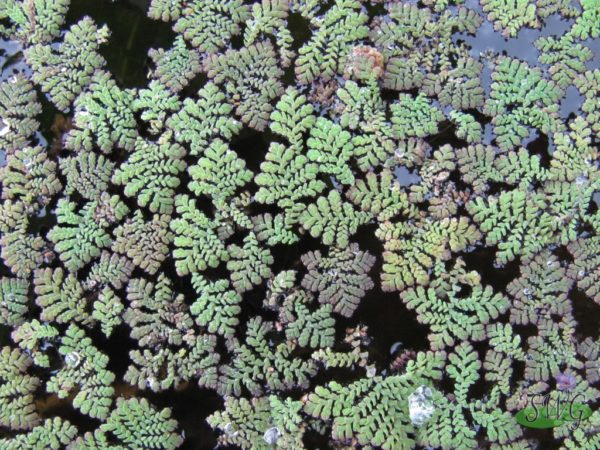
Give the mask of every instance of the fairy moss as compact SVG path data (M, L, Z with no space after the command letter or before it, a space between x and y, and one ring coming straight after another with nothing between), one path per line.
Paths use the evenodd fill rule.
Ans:
M514 417L532 395L570 392L595 410L600 400L600 251L599 168L600 3L596 0L488 0L403 2L394 0L155 0L112 3L107 0L6 0L0 4L0 148L3 156L0 171L0 449L210 449L219 446L246 449L382 448L499 449L566 448L600 450L600 417L598 411L574 428L564 424L537 433L520 425ZM536 59L497 47L472 47L486 32L509 49L526 41ZM561 23L558 35L548 24Z

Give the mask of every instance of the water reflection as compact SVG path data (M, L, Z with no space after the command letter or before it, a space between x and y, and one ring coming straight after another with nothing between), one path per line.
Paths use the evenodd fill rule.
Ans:
M545 25L540 29L523 28L518 34L516 38L504 38L501 33L495 30L492 23L486 20L482 24L474 36L462 33L457 33L454 37L454 42L461 40L468 44L471 48L471 56L478 59L482 53L492 51L497 54L502 54L525 61L531 66L544 66L538 62L539 51L533 44L539 37L560 36L570 29L573 24L574 20L566 20L558 14L554 14L545 19ZM469 3L475 3L472 1L467 1L467 7ZM480 7L472 8L481 11ZM482 13L484 18L486 13Z
M576 114L582 113L581 112L580 108L584 100L584 98L574 86L569 86L566 90L563 98L560 105L560 117L567 118L571 113Z
M0 40L0 83L7 80L18 73L22 73L26 75L30 75L31 71L25 61L23 56L21 43L17 41L6 41Z
M404 166L398 166L394 171L395 176L397 180L401 186L409 186L414 184L418 184L421 180L421 178L416 171L411 171Z

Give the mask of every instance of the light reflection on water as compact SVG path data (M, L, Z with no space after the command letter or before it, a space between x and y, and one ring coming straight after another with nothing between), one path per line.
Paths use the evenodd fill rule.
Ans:
M29 76L31 74L31 70L24 60L22 53L22 47L20 42L16 41L4 41L0 39L0 83L7 80L18 73L22 73Z
M394 171L395 176L397 181L399 182L400 186L409 186L414 184L418 184L421 180L421 178L416 172L412 172L407 168L403 166L398 166Z

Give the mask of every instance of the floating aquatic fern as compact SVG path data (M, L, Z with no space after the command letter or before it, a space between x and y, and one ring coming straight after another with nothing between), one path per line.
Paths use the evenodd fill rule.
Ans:
M66 147L75 150L84 149L90 151L95 144L103 153L108 154L117 147L132 151L138 134L137 127L133 114L132 105L134 96L132 91L120 88L107 72L97 71L90 80L89 90L86 91L76 99L75 104L74 127L66 138Z
M64 36L62 42L57 46L47 43L40 43L27 48L25 56L33 71L33 81L39 84L44 92L47 92L52 102L61 110L68 111L76 97L91 83L95 71L104 66L105 61L99 52L100 46L108 40L109 32L106 26L99 28L90 17L85 17L70 28Z
M172 47L166 50L162 49L151 49L148 54L155 66L151 76L159 80L173 92L176 93L185 87L195 75L201 71L202 67L199 53L187 47L185 41L179 34L173 43Z
M208 267L217 267L220 261L227 261L230 257L225 245L218 235L217 224L210 220L202 211L198 210L193 200L187 196L178 196L175 200L176 211L178 216L171 222L170 227L174 234L174 244L175 248L172 253L178 273L185 274L204 270Z
M41 112L41 106L37 100L37 95L31 82L21 74L17 74L0 84L0 145L7 153L11 153L27 145L30 139L38 129L39 124L36 118Z
M175 191L179 184L178 174L186 168L186 164L183 160L186 152L184 148L169 141L170 135L164 135L156 142L149 142L140 138L136 140L135 147L128 160L119 166L112 176L112 182L119 185L124 185L124 195L137 198L138 206L147 207L152 213L171 214L173 210Z
M0 352L0 360L2 364L0 371L0 405L1 409L0 422L1 426L17 430L27 430L32 428L40 422L40 418L36 410L34 399L34 394L40 383L40 379L26 373L33 363L32 359L25 353L19 350L4 346Z
M93 418L105 419L108 415L112 401L114 389L111 385L115 378L114 374L106 368L108 364L108 357L97 349L83 330L75 325L70 325L63 336L59 350L60 356L64 358L62 367L48 380L46 388L51 393L56 393L59 398L64 398L77 388L77 392L73 400L73 406L83 413Z
M110 246L112 239L107 231L108 227L122 219L129 210L121 201L118 196L111 196L104 192L99 199L86 203L80 211L76 211L78 205L65 199L60 200L57 207L58 224L48 233L48 237L55 245L61 259L69 270L76 271L92 260L100 255L100 249Z
M283 93L283 86L279 79L283 75L283 71L278 67L275 51L269 41L257 43L239 50L230 50L219 56L214 55L205 62L208 75L216 84L223 84L230 97L230 102L236 105L235 111L242 121L252 128L262 131L266 128L272 107L271 102Z
M318 27L311 39L299 49L295 70L297 80L303 85L312 82L315 78L320 77L326 80L331 78L342 71L345 65L345 61L352 44L366 37L369 29L366 25L369 16L360 11L360 2L353 0L336 0L332 7L319 21Z
M107 9L67 0L6 0L0 3L0 34L6 42L0 55L0 241L3 272L0 277L0 448L88 450L206 448L218 445L246 449L363 448L530 449L539 444L514 419L527 397L569 393L593 407L600 397L600 352L593 319L600 299L598 138L600 134L599 72L592 50L600 33L598 0L508 0L403 2L382 0L150 0L145 19L129 7L122 22L119 2ZM599 416L595 413L576 424L556 424L545 445L597 449ZM515 57L514 43L535 45L537 60ZM485 43L500 37L515 38L505 53ZM121 61L146 47L148 57ZM192 419L183 405L197 402ZM213 432L196 427L203 419Z
M342 250L333 248L327 257L323 256L320 251L310 252L302 256L302 261L308 271L302 282L303 287L311 291L319 293L319 302L332 304L335 312L347 317L351 316L362 298L374 285L368 274L375 261L373 256L360 250L357 244L350 244L347 249Z

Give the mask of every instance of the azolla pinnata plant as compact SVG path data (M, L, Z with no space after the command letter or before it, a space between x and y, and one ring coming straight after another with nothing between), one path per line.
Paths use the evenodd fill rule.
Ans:
M148 0L144 17L129 6L83 1L5 0L0 3L0 32L8 49L0 54L0 183L0 449L212 449L215 445L246 449L537 449L600 449L600 338L600 213L599 209L600 77L600 1L440 1L344 0ZM560 390L595 412L575 424L568 421L534 434L516 418L531 398L546 398ZM149 35L144 43L146 80L126 85L114 48L132 49L140 22L169 31L164 39ZM508 43L509 51L469 47L481 29ZM137 17L130 29L98 11L122 9ZM537 58L523 59L509 49L524 39Z

